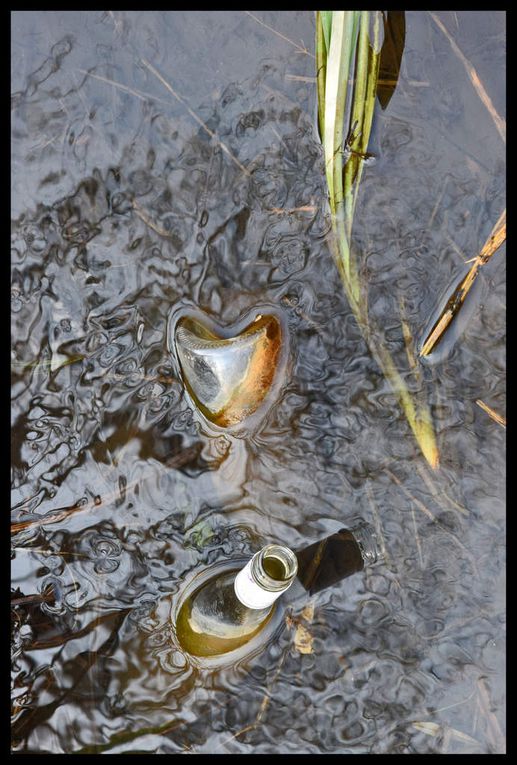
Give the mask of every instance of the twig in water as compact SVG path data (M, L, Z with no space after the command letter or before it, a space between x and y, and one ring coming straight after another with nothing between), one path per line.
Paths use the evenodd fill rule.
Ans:
M444 498L453 508L458 510L462 515L467 516L469 515L469 511L450 497L442 490L438 490L430 476L427 473L423 465L417 463L416 466L419 473L429 489L435 498L435 501L439 504L436 497L440 496Z
M466 275L454 290L438 320L425 340L420 351L419 355L424 357L429 355L440 340L445 331L463 304L476 278L480 268L485 265L506 239L506 208L498 220L485 244Z
M317 208L311 205L306 205L298 207L287 209L274 207L270 209L266 210L266 212L281 215L290 215L297 212L316 212Z
M188 105L185 99L176 92L172 87L155 68L152 64L145 59L141 59L141 62L166 88L186 109L193 118L208 134L212 139L216 141L219 145L247 176L251 175L248 170L234 155L230 150L192 109Z
M455 543L466 555L470 561L476 574L479 575L479 572L476 561L473 555L466 547L456 536L456 535L444 526L424 504L407 489L396 475L387 468L385 468L385 472L398 484L407 497L411 499L415 504L431 521L435 523L452 538Z
M142 209L134 199L132 205L132 206L137 216L147 225L162 237L171 238L171 235L164 229L154 224L152 220L146 215Z
M505 738L496 717L490 708L491 706L489 695L486 685L486 681L484 677L480 677L477 682L478 694L478 701L481 710L486 717L488 726L488 731L491 742L495 749L500 753L504 753L505 749Z
M266 28L295 47L301 52L315 59L315 56L308 50L305 47L301 46L289 38L285 36L261 20L256 16L252 13L248 11L243 11L252 18L258 23Z
M420 563L421 570L424 568L424 564L421 545L420 539L416 522L415 512L413 507L411 507L412 516L416 542Z
M170 105L170 102L165 99L143 91L136 90L116 81L98 74L79 68L78 71L87 76L113 86L118 89L131 94L140 99L146 101L155 101Z
M431 17L435 23L447 38L453 50L463 64L472 83L482 102L490 114L503 141L506 142L506 122L500 116L496 110L481 81L475 69L462 52L442 22L435 13L430 12Z
M420 382L421 377L415 356L413 350L414 345L413 338L409 324L407 321L406 316L405 301L401 298L399 301L399 311L403 336L409 368L415 376L416 379Z
M479 746L480 742L470 736L462 731L452 728L445 723L441 724L429 721L430 722L415 721L411 725L418 730L429 735L434 736L443 735L442 744L442 751L447 753L451 738L453 738L469 744L470 746L475 745Z
M442 183L442 187L439 193L434 206L431 216L427 225L427 229L430 230L433 224L435 216L442 201L444 195L447 188L449 176L446 176Z
M116 19L114 14L113 11L108 11L108 12L112 19L115 27L115 32L118 34L121 23L120 21Z
M497 413L486 404L482 400L476 400L476 404L481 408L495 421L503 427L506 428L506 418L502 416Z
M286 74L284 79L295 81L305 82L313 84L316 83L316 77L301 76L301 75Z
M45 593L36 593L28 595L22 595L21 597L11 598L10 603L11 607L23 605L28 605L34 603L50 602L55 600L55 596L53 592L47 592Z

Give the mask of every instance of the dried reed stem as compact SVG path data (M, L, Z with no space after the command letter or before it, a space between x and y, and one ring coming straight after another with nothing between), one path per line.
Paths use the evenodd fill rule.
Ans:
M435 23L447 38L454 52L458 57L464 66L471 81L482 102L489 112L503 141L506 142L506 121L500 117L485 89L475 69L462 52L440 19L434 13L430 12L431 17Z
M485 243L481 251L474 261L468 273L454 290L438 320L425 340L419 354L422 357L428 356L440 340L445 331L463 304L476 278L480 267L485 265L506 239L506 208L494 227L490 236Z
M252 18L258 23L262 26L266 28L282 39L289 43L295 47L301 52L313 58L315 58L314 54L313 54L306 48L298 44L286 36L276 30L264 22L256 16L250 11L243 11Z
M497 413L481 400L476 400L476 404L481 408L495 421L503 427L506 428L506 418L502 416Z

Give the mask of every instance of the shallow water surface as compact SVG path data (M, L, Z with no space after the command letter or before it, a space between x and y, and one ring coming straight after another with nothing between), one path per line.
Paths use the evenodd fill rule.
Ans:
M425 384L438 437L440 468L433 473L426 465L394 397L359 332L326 243L329 225L322 151L315 126L314 19L313 12L15 12L12 17L12 628L12 751L47 753L484 753L505 751L505 432L475 401L505 414L505 247L485 266L465 306L457 337L406 381L413 391ZM371 149L377 160L365 167L353 235L369 285L370 315L394 357L408 368L399 308L417 342L444 291L479 251L505 205L505 146L460 57L430 13L408 12L400 83L386 110L377 110ZM190 662L174 644L170 617L183 586L208 564L249 556L268 541L303 547L360 517L374 524L386 549L386 562L307 599L290 599L261 651L230 666L209 669ZM193 411L170 356L170 312L194 304L220 325L232 325L257 305L274 306L289 329L289 358L274 403L250 431L235 433L211 427ZM494 108L504 118L505 17L502 12L441 13L437 15L482 80ZM308 653L301 650L300 627L309 632Z

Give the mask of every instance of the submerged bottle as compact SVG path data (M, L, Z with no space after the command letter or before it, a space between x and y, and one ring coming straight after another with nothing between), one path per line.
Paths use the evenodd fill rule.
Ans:
M231 570L214 576L196 589L181 605L176 620L176 636L183 649L193 656L212 657L230 652L245 644L261 631L271 618L277 598L289 588L297 578L305 591L313 594L346 578L379 560L379 550L374 530L369 523L362 521L352 529L343 529L321 541L295 552L284 546L275 544L264 547L240 570Z
M365 521L361 521L351 529L344 528L324 539L296 552L298 564L298 578L304 589L312 595L326 588L335 584L370 565L376 563L380 557L380 553L376 535L372 526Z
M272 615L274 604L278 597L290 587L297 573L297 558L289 548L274 544L262 548L240 571L231 570L213 577L196 589L183 603L179 610L176 622L176 635L182 647L191 655L204 657L215 656L234 650L246 643L266 625Z
M174 345L184 384L197 407L208 420L221 427L235 426L247 418L261 406L281 369L281 347L283 342L281 324L275 315L258 314L246 328L234 336L222 336L208 326L198 317L188 315L180 318L175 327Z

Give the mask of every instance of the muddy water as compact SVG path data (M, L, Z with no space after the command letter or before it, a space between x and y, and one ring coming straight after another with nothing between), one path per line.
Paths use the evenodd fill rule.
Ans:
M12 21L12 514L16 532L12 544L12 745L15 752L355 753L502 752L505 748L505 431L476 404L477 399L505 414L505 250L491 258L466 304L458 338L423 367L420 381L407 374L412 389L426 385L438 436L441 467L431 476L387 384L361 338L325 241L329 227L322 153L315 129L314 20L311 12L128 13L130 12L13 13ZM401 305L416 342L444 290L480 248L505 205L505 145L453 47L428 13L409 12L400 84L386 111L378 110L372 141L376 162L365 168L354 233L368 282L370 311L394 357L407 364L398 311ZM375 524L386 547L386 563L304 601L292 600L260 653L218 670L194 666L174 645L169 617L183 585L208 564L250 554L268 540L300 548L361 516ZM289 326L289 362L275 404L249 434L213 433L193 413L170 359L167 331L170 314L182 304L195 304L221 325L232 324L257 304L275 306ZM504 117L504 13L446 13L439 16ZM311 634L303 653L300 624Z

